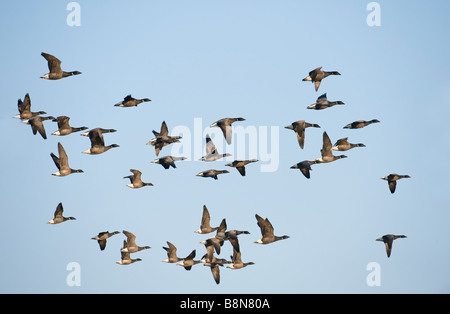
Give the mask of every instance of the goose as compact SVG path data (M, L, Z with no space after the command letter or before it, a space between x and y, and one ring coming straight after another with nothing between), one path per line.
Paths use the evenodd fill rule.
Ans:
M275 242L281 240L289 238L290 237L286 235L280 236L275 236L274 233L274 229L271 223L268 219L268 218L264 219L257 214L255 214L255 216L257 220L257 224L260 228L262 236L262 238L256 241L255 242L255 243L262 244L267 244Z
M216 237L213 237L209 238L200 242L200 244L204 244L206 248L212 248L217 252L215 253L220 254L221 250L222 245L223 247L224 241L224 240Z
M64 116L58 116L57 118L52 120L53 122L57 122L58 128L59 129L51 134L53 135L60 136L64 136L72 133L82 131L88 129L88 128L84 126L82 127L73 127L69 125L69 123L70 117Z
M203 210L202 215L200 228L193 232L200 234L207 234L215 231L220 227L211 227L210 222L210 214L208 209L205 204L204 206L203 204Z
M37 115L25 120L22 120L23 123L31 125L32 131L34 135L36 135L38 131L39 133L43 139L47 139L46 132L43 123L43 121L55 119L53 116L49 116L45 117Z
M305 122L305 120L301 120L294 122L284 128L289 129L295 131L295 132L297 136L298 143L301 149L305 148L304 147L305 135L305 129L309 127L312 127L319 128L321 127L317 124Z
M221 174L225 174L230 172L227 170L220 170L210 169L205 171L204 171L197 174L196 176L205 177L210 177L215 179L216 180L218 179L218 175Z
M329 137L325 131L323 134L323 145L321 151L321 153L322 157L315 160L316 163L327 163L343 158L347 158L347 156L343 155L337 156L333 155L332 152L331 147L332 147L330 138Z
M57 207L54 213L54 218L47 222L47 224L58 224L64 222L68 220L76 220L76 218L72 217L64 217L63 214L63 206L61 202L57 205Z
M205 244L212 245L216 251L217 254L220 254L221 250L221 246L223 246L226 235L225 235L227 227L226 220L227 219L223 218L220 225L219 226L216 230L216 235L204 241L200 242L201 244Z
M158 132L154 130L152 131L155 137L153 139L146 143L146 145L151 145L155 147L155 152L156 156L158 156L162 148L173 143L180 142L179 139L183 138L180 136L169 136L168 133L168 129L167 125L165 121L163 121L161 127L160 132Z
M109 129L95 128L87 132L80 134L83 136L89 136L89 138L91 142L91 148L82 152L83 153L87 154L96 155L103 153L109 150L109 149L119 147L119 145L115 144L110 144L112 145L105 146L103 135L105 133L109 133L116 132L116 130L114 129Z
M227 157L232 155L227 153L223 154L219 154L216 150L216 148L214 144L209 135L208 133L206 136L206 155L201 158L200 160L203 161L215 161L222 158Z
M200 260L194 260L196 254L196 250L193 250L184 260L176 264L176 265L183 266L187 271L191 270L192 266L196 265L196 264L200 263Z
M400 238L407 238L407 236L403 235L399 235L387 234L375 240L377 241L381 241L385 243L386 251L388 258L389 258L391 254L392 246L394 240Z
M136 236L132 233L125 230L121 231L124 233L127 238L126 245L121 251L121 252L128 253L134 253L142 250L149 249L152 247L148 246L141 247L136 244L135 241Z
M336 71L332 71L326 72L328 71L321 71L322 67L319 67L315 69L311 71L310 70L308 77L304 78L303 81L310 81L314 83L315 85L315 91L317 92L321 83L322 80L327 77L331 75L342 75L338 72Z
M162 261L162 262L171 263L176 263L181 261L185 259L183 258L179 258L176 253L177 251L177 247L168 241L166 241L168 247L163 247L164 250L166 250L168 258Z
M206 262L208 263L204 263L204 266L210 267L213 278L217 285L218 284L220 283L220 271L219 266L223 266L223 264L215 262Z
M133 106L137 107L139 103L148 102L152 101L148 98L138 99L133 98L130 93L130 95L128 95L120 102L114 105L114 106L121 107L133 107Z
M357 129L362 128L371 124L375 123L379 123L380 121L376 119L373 119L369 121L361 120L355 121L351 123L350 123L343 127L345 129Z
M317 163L316 161L312 161L306 160L301 162L300 162L290 167L290 169L299 169L302 173L307 179L310 179L310 171L312 171L311 166L312 165Z
M106 247L107 239L115 235L120 233L119 231L115 231L111 233L107 231L103 232L100 232L97 236L90 238L97 241L101 250L103 251Z
M356 147L366 147L364 144L360 143L355 144L353 143L349 143L348 141L348 137L338 139L332 148L331 149L331 150L338 151L346 151Z
M130 173L131 172L134 174L132 175L126 176L123 178L129 178L131 182L130 184L127 184L128 187L133 188L140 188L146 186L153 186L153 184L151 183L146 183L141 180L141 177L142 173L138 170L134 169L130 169Z
M241 259L241 252L234 249L233 250L233 255L231 256L232 262L232 264L228 266L227 267L227 268L234 269L240 269L245 267L249 265L253 265L256 263L252 262L249 262L243 263Z
M212 238L211 238L201 242L200 243L205 245L206 251L206 252L200 261L202 263L218 263L222 265L223 264L230 264L231 262L223 258L217 258L214 254L215 249L216 251L214 239Z
M243 234L250 234L250 232L248 231L242 231L234 229L232 230L228 230L227 232L227 226L226 221L227 220L223 219L218 229L214 238L219 240L220 245L222 246L224 241L228 240L231 244L233 248L239 251L239 246L238 235ZM217 242L214 242L216 240L213 240L214 244L215 244L217 254L220 254L220 250L217 250Z
M19 114L14 116L14 118L21 119L29 119L35 116L43 114L47 114L46 113L45 111L31 112L31 102L29 94L27 93L24 98L24 100L18 99L18 108Z
M317 98L316 103L313 104L307 107L307 109L321 110L332 107L336 105L344 105L344 102L340 101L332 101L332 102L327 100L327 95L325 92L324 94Z
M251 160L236 160L231 163L226 164L225 166L235 167L239 172L242 175L240 176L245 176L246 174L245 165L251 163L259 161L257 159L253 159Z
M129 265L136 262L141 261L143 260L139 258L133 259L131 259L130 254L129 252L124 252L123 249L124 251L127 247L127 242L128 241L124 240L123 245L123 247L121 251L121 260L116 262L117 264L122 265Z
M57 176L66 176L72 173L83 173L83 170L79 169L71 169L69 166L68 162L68 158L64 148L60 142L58 142L58 151L59 157L58 157L52 153L50 153L50 155L59 171L52 173L52 175Z
M224 118L217 121L210 125L210 127L219 127L222 131L227 143L231 145L232 137L232 133L231 124L237 121L245 121L245 119L241 117L237 118Z
M388 181L389 188L392 194L395 192L396 188L397 180L405 178L412 178L408 175L390 174L389 175L381 178L382 179Z
M57 80L70 76L82 74L78 71L66 72L61 69L61 61L52 55L42 52L41 55L47 60L48 66L50 72L49 73L42 76L41 77L41 78L51 80Z
M205 244L206 250L207 248L207 252L202 258L201 263L204 263L204 266L210 267L211 272L216 283L217 284L221 283L220 282L220 271L219 266L223 266L225 264L229 264L233 263L224 259L223 258L219 259L214 256L214 247L210 245Z
M171 165L174 168L176 168L175 161L181 161L186 159L186 157L177 157L169 156L166 156L159 158L152 161L151 163L154 163L162 165L165 169L169 169Z

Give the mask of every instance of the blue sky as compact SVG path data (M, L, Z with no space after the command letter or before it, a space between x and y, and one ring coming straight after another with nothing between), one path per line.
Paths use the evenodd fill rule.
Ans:
M3 4L0 32L3 43L1 87L3 104L0 114L2 139L0 231L8 245L0 262L1 293L448 293L450 289L449 253L448 168L445 159L449 134L443 127L450 112L447 96L450 88L449 72L448 2L381 1L381 26L367 26L367 1L277 1L131 1L80 1L81 26L67 26L67 1L16 1ZM189 129L193 138L196 121L201 121L202 132L218 132L207 127L223 117L245 117L236 126L267 129L278 126L278 168L270 173L261 171L262 162L249 165L244 178L236 170L224 166L229 160L206 163L193 159L194 144L184 136L183 143L163 148L159 157L175 152L191 152L189 160L177 162L177 168L167 170L150 162L156 158L153 147L145 145L165 120L170 132L176 128ZM212 226L226 217L229 229L249 230L250 234L240 236L242 259L256 264L240 270L221 269L221 283L216 286L208 268L196 264L190 272L177 265L164 263L166 240L176 245L180 256L186 256L195 248L200 259L205 249L199 242L213 235L200 235L193 232L199 228L203 204L209 208ZM118 132L104 135L106 143L121 146L98 156L80 153L89 148L89 140L76 133L63 137L49 135L57 129L55 122L44 122L49 139L33 136L30 127L11 117L17 114L17 100L29 92L33 110L45 110L50 116L68 115L72 126L114 128ZM324 130L333 142L348 135L350 141L367 145L345 152L348 158L326 164L314 165L310 181L289 166L319 157ZM101 252L91 237L104 230L132 231L138 244L152 247L135 255L144 261L128 266L117 265L124 234L109 239L106 250ZM49 71L41 52L50 53L61 59L64 71L81 70L82 75L51 82L38 78ZM60 178L51 175L56 169L49 155L61 141L66 150L70 165L85 172ZM277 235L288 234L291 238L264 246L252 243L261 237L254 214L271 219ZM321 129L307 129L304 150L300 150L293 132L283 127L298 119L319 124ZM324 80L317 93L311 83L301 81L317 66L342 73ZM130 168L142 170L142 179L155 185L134 191L126 186ZM320 111L306 110L324 92L330 100L341 100L346 104ZM374 240L387 233L404 234L409 238L396 240L388 260L383 244ZM65 215L78 218L59 225L47 225L59 201L63 203ZM368 263L380 264L381 286L369 287L366 282ZM409 174L412 178L399 181L395 195L390 193L386 182L379 179L390 173ZM153 100L136 108L118 108L113 105L129 95ZM67 286L68 263L80 264L81 286ZM230 170L216 181L194 175L209 168ZM378 118L381 122L358 130L342 129L347 123ZM233 149L220 137L212 137L223 152ZM226 242L219 257L229 257L232 253L231 245Z

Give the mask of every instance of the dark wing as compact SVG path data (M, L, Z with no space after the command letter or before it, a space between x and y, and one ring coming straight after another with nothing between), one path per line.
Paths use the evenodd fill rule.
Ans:
M389 188L392 194L393 193L394 193L396 189L396 180L389 180L388 182Z
M388 238L384 239L387 255L389 257L390 257L392 248L393 240L392 238Z
M160 137L161 136L168 136L168 129L167 125L165 121L163 121L161 127Z
M70 118L66 116L60 116L56 118L58 119L57 120L58 128L61 129L69 128L69 122Z
M31 109L31 102L29 94L27 93L25 96L23 102L20 98L18 101L18 109L20 113L27 112L29 112Z
M130 232L123 230L123 233L126 235L127 239L126 246L128 247L137 245L135 243L135 240L136 236Z
M55 57L49 54L45 53L41 53L42 56L47 60L48 64L49 71L52 73L58 73L62 72L61 67L61 61Z
M68 162L68 158L64 148L60 142L58 142L58 148L59 160L59 164L60 168L64 168L69 167Z
M332 147L331 141L329 137L325 131L323 134L323 146L321 152L322 156L328 156L332 155L331 147Z
M205 204L203 207L203 211L201 223L201 229L204 228L210 227L210 215L208 210Z
M123 103L124 101L124 103L134 99L131 95L132 94L128 95L124 98Z
M106 239L102 240L98 240L98 243L101 250L104 250L106 246L106 241L107 243Z
M236 168L242 176L245 176L246 173L245 168L244 166L238 166L240 167L236 167Z
M222 122L223 123L219 123L219 126L222 131L223 134L228 144L231 144L232 138L232 130L231 125L227 124Z
M91 143L91 147L98 146L104 146L104 141L102 133L99 129L94 129L89 132L89 136Z
M336 141L336 144L335 142L334 146L338 146L339 145L348 143L348 137L344 137L346 138L342 138Z
M60 166L59 159L57 156L52 153L50 153L51 156L55 164L58 169L59 170L60 170Z
M36 135L37 131L44 139L48 139L47 138L44 126L42 121L40 117L38 116L35 117L29 120L29 122L31 125L33 134Z
M220 283L220 272L219 265L216 263L212 263L211 266L210 266L213 277L217 285L218 284Z
M296 131L297 138L299 145L302 149L304 148L305 130L305 121L301 121L297 123L295 123L294 128L295 133Z
M268 219L264 219L258 215L256 214L255 216L257 220L257 223L261 230L262 236L265 237L271 235L273 235L274 231L274 229L272 225Z
M54 218L61 217L62 217L63 212L63 208L62 203L59 203L57 206L57 207L54 213Z

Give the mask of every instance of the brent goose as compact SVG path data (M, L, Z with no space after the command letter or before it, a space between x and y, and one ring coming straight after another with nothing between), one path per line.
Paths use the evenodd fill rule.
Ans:
M221 174L229 173L229 171L227 170L220 170L210 169L205 171L204 171L197 174L196 176L206 177L210 177L215 179L216 180L218 179L218 175Z
M357 129L362 128L371 124L375 123L379 123L380 121L376 119L373 119L369 121L361 120L355 121L351 123L350 123L343 127L345 129Z
M194 231L195 233L204 234L210 233L215 231L220 227L211 227L210 224L210 214L206 206L207 205L203 205L203 210L202 215L200 228L198 230Z
M67 154L66 154L65 150L60 142L58 142L58 151L59 157L58 157L52 153L50 153L50 155L59 171L52 173L52 175L59 176L66 176L72 173L83 173L83 170L79 169L72 169L69 167Z
M297 136L298 143L301 149L305 148L304 147L305 135L305 129L309 127L321 128L318 124L309 123L304 120L301 120L294 122L284 128L289 129L295 131L295 132Z
M22 120L23 123L31 125L32 131L34 135L36 135L38 131L39 133L42 137L42 138L47 139L46 132L42 121L56 119L52 116L49 116L45 117L37 115L25 120Z
M179 161L184 160L187 158L185 157L177 157L169 156L166 156L159 158L152 161L152 163L161 164L165 169L169 169L171 165L174 168L176 168L175 161Z
M201 158L200 160L203 161L213 161L229 156L231 156L232 155L227 153L223 154L219 154L216 150L215 146L210 137L208 133L206 136L206 155Z
M232 131L231 124L237 121L245 121L245 119L241 117L237 118L224 118L217 121L210 125L210 127L219 127L222 131L225 138L228 144L231 144L232 138Z
M151 132L154 134L155 138L154 138L145 144L147 145L151 145L155 147L155 151L157 157L162 148L173 143L180 142L179 139L183 138L180 136L169 136L168 133L168 129L167 125L165 121L163 121L161 127L160 132L158 132L154 130Z
M403 178L410 178L410 176L408 175L390 174L389 175L381 178L381 179L389 181L388 182L389 188L392 194L393 193L394 193L396 189L396 181Z
M366 147L364 144L360 143L355 144L353 143L349 143L348 141L348 137L338 139L332 148L331 149L331 150L340 151L346 151L353 148L358 147Z
M262 236L262 238L256 241L255 242L255 243L262 244L267 244L272 243L276 241L286 239L290 237L286 235L280 236L275 236L274 233L274 229L271 223L268 219L268 218L264 219L257 214L255 214L255 216L257 220L257 224L260 228Z
M137 105L143 102L148 102L152 101L148 98L138 99L133 98L131 95L127 95L122 101L114 105L114 106L123 107L131 107L136 106L137 108Z
M14 118L23 119L28 119L33 117L37 115L46 114L46 112L45 111L31 112L31 102L29 94L27 93L24 98L24 100L18 99L18 108L19 114L15 116L14 117Z
M250 234L250 232L246 231L235 230L235 229L226 231L228 230L227 229L226 219L224 218L221 223L217 230L216 234L214 237L214 239L218 239L219 241L220 246L222 246L224 241L228 240L232 245L235 250L239 251L239 246L238 235L243 234ZM220 250L218 250L217 243L215 240L212 241L215 246L217 254L220 254Z
M246 174L245 165L251 163L259 161L257 159L253 159L251 160L236 160L231 163L226 164L225 166L235 167L239 172L242 175L240 176L245 176Z
M69 125L69 123L70 117L64 116L58 116L57 118L52 120L53 122L57 122L58 128L58 130L53 133L52 134L52 135L63 136L76 132L77 132L88 129L88 128L84 126L82 127L73 127Z
M197 264L200 263L200 260L194 260L196 254L196 250L193 250L184 260L176 264L177 265L183 266L186 270L191 270L192 266Z
M101 250L103 251L106 247L107 239L115 235L120 233L119 231L115 231L111 233L110 233L107 231L103 232L100 232L97 236L90 238L97 241Z
M177 255L177 247L168 241L166 241L168 246L169 247L163 247L164 250L166 250L168 258L162 261L162 262L171 263L175 263L184 260L184 258L179 258Z
M89 136L89 137L91 144L91 148L82 152L83 153L94 155L100 154L105 152L112 148L118 147L120 146L116 144L112 144L107 146L105 146L103 135L105 133L117 132L116 131L115 129L109 129L95 128L87 132L80 134L83 136Z
M42 52L41 55L46 59L48 63L49 73L42 76L40 77L44 79L55 80L61 79L69 76L78 75L82 73L78 71L66 72L61 69L61 61L55 57L49 54Z
M400 238L408 238L404 235L399 235L387 234L375 240L377 241L381 241L385 243L386 250L388 258L389 258L391 254L392 246L394 240Z
M347 156L343 155L337 156L333 155L332 152L331 147L332 147L330 138L329 137L325 131L323 134L323 145L321 151L321 153L322 157L315 160L316 163L327 163L343 158L347 158Z
M320 85L322 80L328 76L331 75L341 75L340 73L336 71L331 71L329 72L325 71L321 71L322 67L319 67L315 69L311 71L310 70L308 77L304 78L303 81L310 81L314 83L316 92L318 91Z
M68 220L76 220L76 218L72 217L64 217L63 214L63 207L62 203L59 203L54 213L54 218L46 223L49 224L58 224L64 222Z
M344 105L344 102L340 101L329 101L328 102L327 97L325 92L324 94L317 98L316 103L313 104L307 107L307 109L321 110L324 109L332 107L335 105Z
M125 250L127 247L127 242L128 241L124 240L123 245L123 247L121 251L121 260L116 262L117 264L122 265L128 265L138 261L142 261L143 260L139 258L133 259L131 259L130 254L130 253L122 251Z
M126 236L127 238L126 243L126 247L124 247L121 251L121 252L128 253L134 253L142 250L149 249L152 247L148 246L141 247L136 244L135 241L136 236L132 233L124 230L122 231Z
M316 161L312 161L307 160L300 162L290 167L292 169L299 169L306 178L310 179L310 171L312 171L311 166L312 165L317 163Z
M130 173L131 172L134 174L132 175L127 176L123 177L126 178L130 179L131 184L127 184L128 187L133 188L140 188L146 186L153 186L153 184L151 183L146 183L141 180L141 177L142 173L138 170L134 169L130 169Z
M241 252L234 249L233 250L233 256L231 256L232 262L232 264L228 266L227 267L227 268L234 269L240 269L245 267L249 265L254 265L254 262L249 262L243 263L241 259Z

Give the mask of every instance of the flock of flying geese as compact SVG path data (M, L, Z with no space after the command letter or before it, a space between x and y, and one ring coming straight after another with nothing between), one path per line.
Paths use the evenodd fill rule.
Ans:
M210 227L210 213L204 205L200 228L194 232L202 235L215 232L215 235L199 243L206 245L206 253L201 260L195 260L196 250L192 251L188 256L181 258L177 256L177 248L171 243L167 241L168 247L162 247L167 253L167 258L162 262L175 263L189 270L195 265L201 263L210 268L215 282L220 284L220 272L219 267L228 264L227 268L238 269L254 264L253 262L242 262L238 236L242 234L249 234L249 231L227 230L225 217L218 227ZM31 126L33 134L39 133L45 140L47 137L43 122L47 120L57 121L58 129L51 135L64 136L74 133L87 130L87 127L72 127L69 123L70 118L66 116L41 116L47 113L43 111L32 112L30 96L26 94L23 100L18 99L18 106L19 114L14 117ZM333 155L333 151L346 151L356 147L364 147L366 145L349 143L347 137L340 139L332 146L328 133L324 132L321 153L321 157L312 161L308 160L302 161L290 168L299 169L306 178L310 178L311 165L331 162L348 156L342 155ZM90 138L91 147L82 152L88 154L101 154L112 148L120 147L116 144L106 145L102 134L117 132L115 129L94 128L81 134ZM136 245L136 236L131 232L124 230L122 232L126 237L120 250L122 259L116 263L123 265L128 265L141 260L140 258L131 259L131 254L151 247ZM50 154L58 170L51 174L57 176L66 176L75 173L83 173L82 169L73 169L69 166L68 157L62 144L58 142L58 157L53 152ZM79 71L66 72L61 69L61 61L50 54L42 53L48 64L49 73L40 77L44 79L55 80L81 74ZM163 121L159 132L153 130L154 138L147 143L155 148L156 157L163 147L178 142L181 136L169 136L167 124ZM255 214L256 219L262 235L255 243L266 244L289 238L287 235L279 236L274 235L274 229L270 221ZM299 120L284 128L293 130L296 134L299 146L303 150L305 139L305 129L311 127L320 128L319 125ZM230 145L232 138L232 123L246 120L241 118L225 118L217 121L209 127L219 127L222 131L226 142ZM319 67L312 71L302 80L313 82L317 93L322 80L330 75L341 75L335 71L330 72L324 71ZM210 162L229 156L226 152L220 155L210 137L206 134L206 154L200 160ZM123 177L131 181L127 186L134 189L152 185L154 184L142 181L140 170L130 169L131 175ZM343 101L328 101L326 94L322 94L313 105L309 105L306 109L321 110L337 105L343 105ZM165 169L176 168L175 162L187 159L183 157L164 156L151 162L162 165ZM120 102L114 105L118 107L134 107L144 102L151 102L148 98L136 99L129 95ZM58 224L76 218L63 216L63 204L59 203L49 224ZM110 232L105 231L91 238L97 241L101 251L106 248L107 239L121 232L118 231ZM250 160L236 160L225 165L236 169L243 176L247 175L245 166L258 160ZM387 257L391 254L393 240L407 236L389 234L375 240L385 242ZM407 175L391 174L380 179L387 180L391 193L395 192L397 180L411 177ZM223 258L217 258L214 253L219 254L225 241L231 242L233 253L230 261ZM374 119L369 121L359 120L346 125L345 129L359 129L380 121ZM223 170L210 169L197 174L197 176L218 179L218 175L230 172Z

